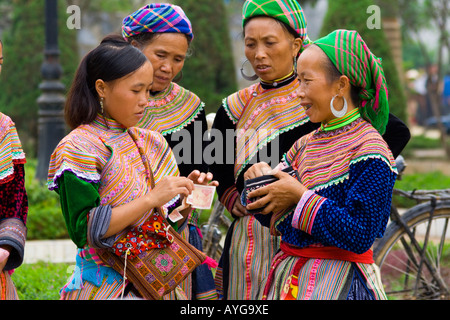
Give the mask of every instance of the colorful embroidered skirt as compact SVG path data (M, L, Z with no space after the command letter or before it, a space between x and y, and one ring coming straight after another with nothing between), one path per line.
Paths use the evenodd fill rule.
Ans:
M216 282L219 292L226 294L226 299L231 300L253 300L257 299L257 295L262 281L268 276L270 265L273 257L279 249L279 237L274 237L270 235L269 228L264 227L251 215L237 219L230 228L226 237L231 238L228 247L226 244L222 255L227 255L227 259L220 260L228 266L223 265L216 275ZM219 283L222 279L223 284ZM223 292L224 287L226 292Z
M274 277L270 280L264 279L257 299L263 299L264 291L266 288L267 300L280 300L285 299L289 292L294 292L293 298L300 300L383 300L387 299L382 285L378 267L374 264L354 263L340 260L318 259L307 259L297 274L292 274L296 264L301 258L292 256L288 256L277 265L274 271ZM299 277L294 281L297 286L295 289L291 286L293 276ZM275 256L274 261L284 253L280 252ZM270 281L269 285L266 287L268 281Z
M19 300L19 298L14 284L10 275L8 271L2 271L4 272L0 272L0 300Z

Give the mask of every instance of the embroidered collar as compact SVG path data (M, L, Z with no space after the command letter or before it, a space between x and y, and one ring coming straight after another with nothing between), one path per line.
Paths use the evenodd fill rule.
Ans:
M153 93L146 108L144 116L140 121L137 126L143 128L159 132L164 135L170 134L176 131L183 129L193 121L203 109L204 103L193 93L187 90L175 83L171 82L169 86L163 91Z
M348 113L344 116L343 117L334 119L327 124L326 125L322 124L320 130L323 131L330 131L335 130L344 126L354 121L360 117L361 117L358 107L352 111Z
M110 118L105 117L99 114L97 114L97 116L93 122L91 124L93 127L104 131L110 131L114 132L121 133L127 130L127 128L126 128L115 120Z

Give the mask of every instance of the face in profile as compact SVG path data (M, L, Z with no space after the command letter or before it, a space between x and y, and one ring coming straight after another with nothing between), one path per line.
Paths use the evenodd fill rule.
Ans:
M189 46L186 36L184 34L176 33L162 33L157 35L154 39L142 49L142 51L152 64L154 71L154 82L152 90L155 91L164 91L183 68Z
M326 123L335 118L332 113L330 107L330 101L337 92L339 86L338 82L330 83L328 82L326 72L323 66L327 58L324 52L316 46L311 46L302 52L297 63L297 72L300 85L298 92L298 95L301 100L301 104L305 109L306 113L312 122L317 123Z
M299 51L301 46L301 40L293 36L274 19L267 17L255 17L248 21L245 27L245 34L244 38L245 52L246 57L251 64L257 76L264 81L272 81L284 77L293 71L294 59Z
M153 80L153 68L150 62L146 61L141 67L132 73L126 76L110 82L104 82L101 80L96 80L97 92L104 102L104 116L113 119L126 128L134 126L142 119L149 97L149 92L152 88Z

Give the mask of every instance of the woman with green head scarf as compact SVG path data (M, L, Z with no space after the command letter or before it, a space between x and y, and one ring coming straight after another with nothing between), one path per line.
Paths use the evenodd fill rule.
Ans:
M259 298L292 300L315 299L368 299L373 300L386 299L378 269L374 262L371 248L376 238L382 237L389 218L393 187L397 174L393 155L381 134L385 132L389 115L388 90L381 62L369 49L357 31L338 30L314 42L299 58L297 71L300 84L298 94L302 105L311 122L320 123L320 128L299 139L285 155L278 169L291 165L298 172L298 180L279 170L270 172L279 180L248 194L248 198L260 198L247 206L248 211L264 207L255 217L270 228L271 234L281 236L280 250L273 260L270 274L264 282ZM258 163L245 172L245 179L252 179L260 176L262 171L271 169L266 164Z
M226 156L221 165L219 160L210 166L210 170L219 182L218 193L220 200L235 219L228 232L224 250L216 276L216 284L224 299L248 300L257 298L257 293L261 282L268 274L271 259L279 247L279 237L270 236L268 229L263 227L240 203L239 198L243 185L243 174L252 163L263 161L276 164L297 138L313 130L317 126L309 122L297 96L298 82L295 72L295 63L298 56L310 43L302 9L295 0L247 0L243 6L243 23L245 55L255 74L252 78L260 81L225 98L215 117L212 134L218 130L228 143L233 137L225 136L229 132L236 133L236 149L230 162L230 155L225 152L231 149L224 145L220 153Z
M239 199L244 187L244 174L252 164L263 161L271 167L275 167L279 160L292 146L296 140L318 128L321 124L311 122L307 113L302 106L298 91L300 85L295 70L296 59L311 45L307 32L307 23L299 3L294 0L246 0L243 6L243 30L246 61L251 65L254 75L248 71L240 70L246 78L260 81L225 98L221 107L217 110L214 126L228 142L231 138L236 145L232 155L233 161L229 162L231 148L227 145L217 152L225 157L210 165L210 170L220 183L217 189L220 200L235 219L228 231L223 252L215 278L218 290L224 299L257 299L260 283L268 276L270 261L279 249L279 237L270 235L268 228L262 228L260 223L248 212ZM389 120L384 137L395 156L399 154L409 139L409 129L398 119L389 113ZM227 132L235 133L235 137L226 136ZM342 99L336 98L335 104L341 103ZM213 130L211 139L215 139Z

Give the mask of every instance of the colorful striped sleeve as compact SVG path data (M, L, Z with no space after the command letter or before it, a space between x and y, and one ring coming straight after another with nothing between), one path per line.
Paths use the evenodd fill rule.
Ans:
M292 227L298 229L307 233L311 234L312 227L314 222L314 219L321 206L326 199L316 194L313 191L309 190L304 193L295 210L293 214Z

